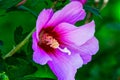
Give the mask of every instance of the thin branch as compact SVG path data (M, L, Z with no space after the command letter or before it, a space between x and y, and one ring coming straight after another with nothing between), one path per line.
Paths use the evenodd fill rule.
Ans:
M23 0L20 2L15 6L19 6L24 4L27 0Z
M89 23L91 16L92 18L92 14L93 13L89 12L86 18L86 19L85 23Z
M5 59L13 55L14 54L19 50L20 50L21 47L27 43L32 34L35 30L35 28L34 28L22 42L21 42L8 53L4 56L3 55L3 59Z

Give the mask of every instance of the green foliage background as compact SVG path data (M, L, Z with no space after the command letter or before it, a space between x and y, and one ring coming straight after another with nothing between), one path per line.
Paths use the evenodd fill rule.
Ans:
M57 79L47 65L42 66L37 64L32 61L32 54L33 52L31 47L32 39L28 39L30 40L16 53L12 56L4 60L1 58L24 39L31 31L35 26L36 20L38 15L42 9L46 8L50 8L55 0L27 0L27 1L24 5L20 6L15 6L22 0L0 0L0 80L55 80ZM98 38L100 46L99 52L95 55L93 57L91 62L79 69L77 73L76 74L76 80L120 80L120 0L109 0L109 1L106 7L101 10L100 10L104 0L100 0L100 3L96 5L93 0L88 0L87 4L83 6L85 10L86 10L87 14L92 13L92 18L91 16L90 20L94 19L96 24L96 31L95 36ZM58 2L55 6L55 11L62 8L62 7L68 3L69 3L69 0L58 0ZM83 25L86 20L85 18L85 20L79 22L75 25Z

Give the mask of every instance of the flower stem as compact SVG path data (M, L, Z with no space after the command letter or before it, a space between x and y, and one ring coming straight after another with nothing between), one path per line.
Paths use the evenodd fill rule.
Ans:
M27 43L32 34L35 30L35 28L34 28L22 42L21 42L8 53L4 56L3 55L3 59L5 59L11 56L17 52L21 47Z

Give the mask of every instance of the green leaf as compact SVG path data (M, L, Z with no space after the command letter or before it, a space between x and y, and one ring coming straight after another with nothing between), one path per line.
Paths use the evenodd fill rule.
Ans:
M14 43L14 32L18 26L21 26L23 30L22 35L23 33L24 38L25 37L24 35L29 32L33 29L35 25L36 17L35 17L31 14L25 11L24 12L18 11L11 11L13 12L9 12L5 14L6 15L0 17L0 40L3 41L3 47L2 45L1 49L3 52L1 53L8 53L15 45L16 40ZM21 38L21 35L17 35L19 36L15 35L19 38ZM17 41L17 42L18 43L20 40ZM18 29L17 31L19 31Z
M32 77L41 78L45 78L56 79L56 77L47 65L41 66L42 65L37 65L37 69L38 68L36 72L30 75L24 76L27 78Z
M7 64L5 62L1 57L1 52L0 54L0 73L5 72L7 68Z
M20 58L11 57L6 60L7 64L8 64L8 68L6 72L8 75L10 79L11 80L15 80L25 76L26 75L28 75L34 73L36 69L30 62L24 59L21 59L23 58L19 56ZM18 55L17 54L17 56L18 56Z
M100 17L98 18L102 18L98 9L92 7L87 5L84 6L85 10L87 10L94 14L94 15Z
M0 74L0 80L9 80L8 76L5 74L5 72L1 73Z
M14 40L16 44L16 45L20 43L24 38L22 37L23 33L22 35L23 29L23 28L19 26L19 28L18 26L14 32Z
M0 42L0 51L3 45L3 41L1 39ZM1 50L0 52L1 54Z
M16 45L20 43L29 33L26 31L27 32L23 34L23 27L19 26L19 28L18 26L14 32L14 40L16 44Z
M50 8L52 4L53 3L49 0L27 0L27 1L24 5L28 7L30 9L38 14L41 13L39 12L46 8ZM47 4L46 5L46 3L47 3Z
M26 7L21 5L21 6L18 7L18 9L25 10L29 12L35 16L36 18L37 16L37 14L33 11L30 9Z
M0 17L5 15L6 11L7 10L1 9L0 10Z
M24 78L20 78L15 80L56 80L54 79L46 78L42 78L32 77L28 77Z
M5 9L11 8L12 7L18 4L21 0L1 0L0 3L0 8Z

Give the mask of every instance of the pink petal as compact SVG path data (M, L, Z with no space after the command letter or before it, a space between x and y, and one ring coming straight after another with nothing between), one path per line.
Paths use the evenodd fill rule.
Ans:
M33 60L37 63L43 65L45 65L48 61L52 61L52 59L45 53L47 52L45 52L41 49L38 51L40 52L34 51L33 56Z
M92 22L91 22L80 27L76 27L73 25L66 23L62 23L59 25L55 27L53 31L59 32L58 33L62 36L60 38L62 42L63 40L63 43L67 43L65 42L69 43L73 43L75 45L80 46L86 42L94 36L95 29L95 25L93 20Z
M52 17L47 25L50 26L55 26L63 22L67 22L73 24L80 20L83 20L86 14L82 6L82 4L77 1L74 1L66 5L63 9L56 12Z
M87 54L94 55L99 49L99 45L98 40L94 37L92 38L86 42L86 43L81 46L80 45L80 50L86 52Z
M83 5L88 1L86 0L69 0L72 1L80 1Z
M86 64L91 61L92 57L92 55L86 54L82 55L81 56L83 60L83 63Z
M33 60L37 63L43 65L47 63L47 62L53 60L48 56L50 55L46 55L48 54L42 50L42 49L38 47L37 42L38 44L38 41L36 37L36 32L34 32L32 36L33 40L32 47L34 51L33 56Z
M82 66L83 62L79 54L74 54L68 55L65 53L63 53L59 51L57 51L55 55L51 55L52 59L52 61L49 61L48 64L54 73L58 78L58 80L75 80L75 77L74 79L77 69Z
M38 44L37 46L38 41L36 37L36 35L37 37L36 32L33 32L32 37L32 42L33 40L32 44L32 48L33 50L37 50L38 46Z
M44 9L43 12L42 10L37 19L36 25L36 29L37 35L39 34L40 30L44 27L45 27L46 24L52 16L53 14L53 13L52 9L46 9L48 10ZM37 38L39 41L38 35Z
M95 54L96 54L99 49L99 45L98 40L94 37L92 38L86 42L86 43L79 47L80 51L81 51L80 54L83 60L84 64L86 64L91 60L91 56Z

